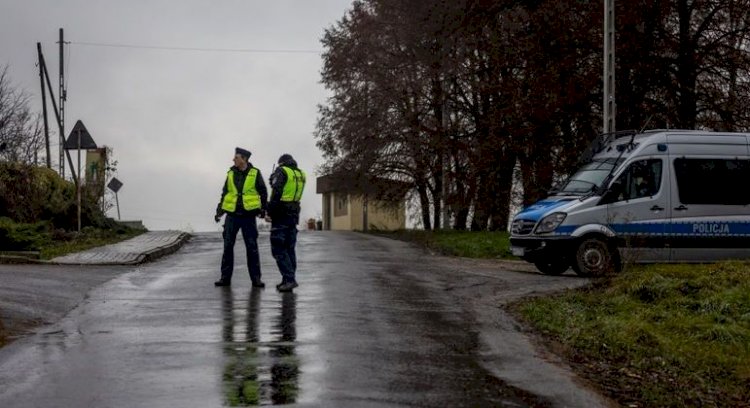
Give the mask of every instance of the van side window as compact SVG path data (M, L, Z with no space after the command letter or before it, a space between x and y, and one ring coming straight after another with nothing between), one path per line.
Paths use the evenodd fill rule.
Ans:
M747 182L750 178L750 160L727 159L676 158L674 162L675 172L680 202L684 204L708 204L731 205L745 205L750 203L750 191L746 188Z
M659 192L662 178L662 159L648 159L636 161L630 164L626 170L620 175L615 183L619 184L621 189L616 201L620 201L653 196Z

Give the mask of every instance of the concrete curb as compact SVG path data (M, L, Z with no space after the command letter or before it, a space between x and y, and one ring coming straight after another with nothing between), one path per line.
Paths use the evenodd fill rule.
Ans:
M192 236L189 233L181 232L176 240L166 245L160 246L138 254L133 260L125 261L108 261L93 263L84 263L56 262L52 260L43 260L15 255L0 255L0 264L35 264L60 265L136 265L156 260L162 257L173 253L180 249Z
M192 236L188 233L182 232L174 243L169 244L164 246L155 248L142 254L139 260L131 264L138 264L147 262L151 262L157 259L175 252L181 248Z
M77 265L81 266L90 265L113 266L118 265L138 265L144 263L153 261L175 252L181 248L192 236L186 232L181 232L176 239L168 244L152 248L144 252L120 253L121 256L133 260L118 260L87 262L57 262L53 260L47 261L48 264L59 265Z

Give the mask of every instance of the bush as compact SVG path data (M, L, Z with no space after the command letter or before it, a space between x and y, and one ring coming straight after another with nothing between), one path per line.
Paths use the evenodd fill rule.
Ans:
M39 250L42 245L50 240L51 236L51 230L48 222L40 222L32 224L18 224L6 217L0 217L0 249L12 251Z
M19 223L31 224L47 220L55 229L60 228L67 230L77 229L77 212L75 184L61 178L55 171L51 169L18 163L12 163L2 162L0 166L0 217L7 217ZM101 210L98 196L84 189L82 199L82 225L103 228L112 227Z

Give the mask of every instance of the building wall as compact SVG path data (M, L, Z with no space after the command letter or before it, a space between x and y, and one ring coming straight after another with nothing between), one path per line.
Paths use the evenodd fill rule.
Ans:
M377 201L370 201L368 208L368 219L369 229L390 230L405 229L406 224L405 219L405 205L402 201L397 210L385 206L384 203Z
M331 204L333 209L331 223L331 230L352 230L351 213L351 200L345 199L346 193L331 193ZM343 202L345 202L345 209L340 207Z
M350 196L351 208L351 213L350 211L351 218L351 222L352 230L363 231L363 201L361 197L355 196Z
M350 196L343 193L324 193L323 197L324 219L324 229L337 230L354 230L361 231L365 228L363 222L364 216L363 198L358 196ZM368 203L368 229L393 230L405 228L405 204L401 203L397 210L388 207L382 202L370 199ZM325 221L330 218L329 222Z

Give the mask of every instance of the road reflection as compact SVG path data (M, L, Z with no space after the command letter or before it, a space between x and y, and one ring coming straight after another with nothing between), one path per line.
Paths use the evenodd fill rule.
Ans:
M296 401L299 389L299 360L296 354L295 346L296 334L296 294L292 292L281 293L282 299L281 314L275 326L274 334L277 338L276 344L270 351L273 363L271 367L271 400L273 404L288 404Z
M260 302L260 291L251 291L248 304L246 333L244 339L236 338L236 332L237 313L242 310L235 310L234 299L231 288L223 288L222 297L223 326L222 330L224 349L226 360L223 376L224 393L227 406L257 406L260 402L258 379L258 321Z
M269 336L269 331L261 331L261 300L264 291L254 289L250 292L246 309L236 307L231 289L227 288L222 292L222 306L223 320L222 335L224 352L226 361L223 373L225 405L241 407L263 405L289 404L296 402L299 391L299 359L295 351L296 331L296 293L279 293L281 303L279 308L278 303L271 310L280 312L273 320L270 329L270 338L260 338ZM241 324L243 312L245 325L243 334Z

